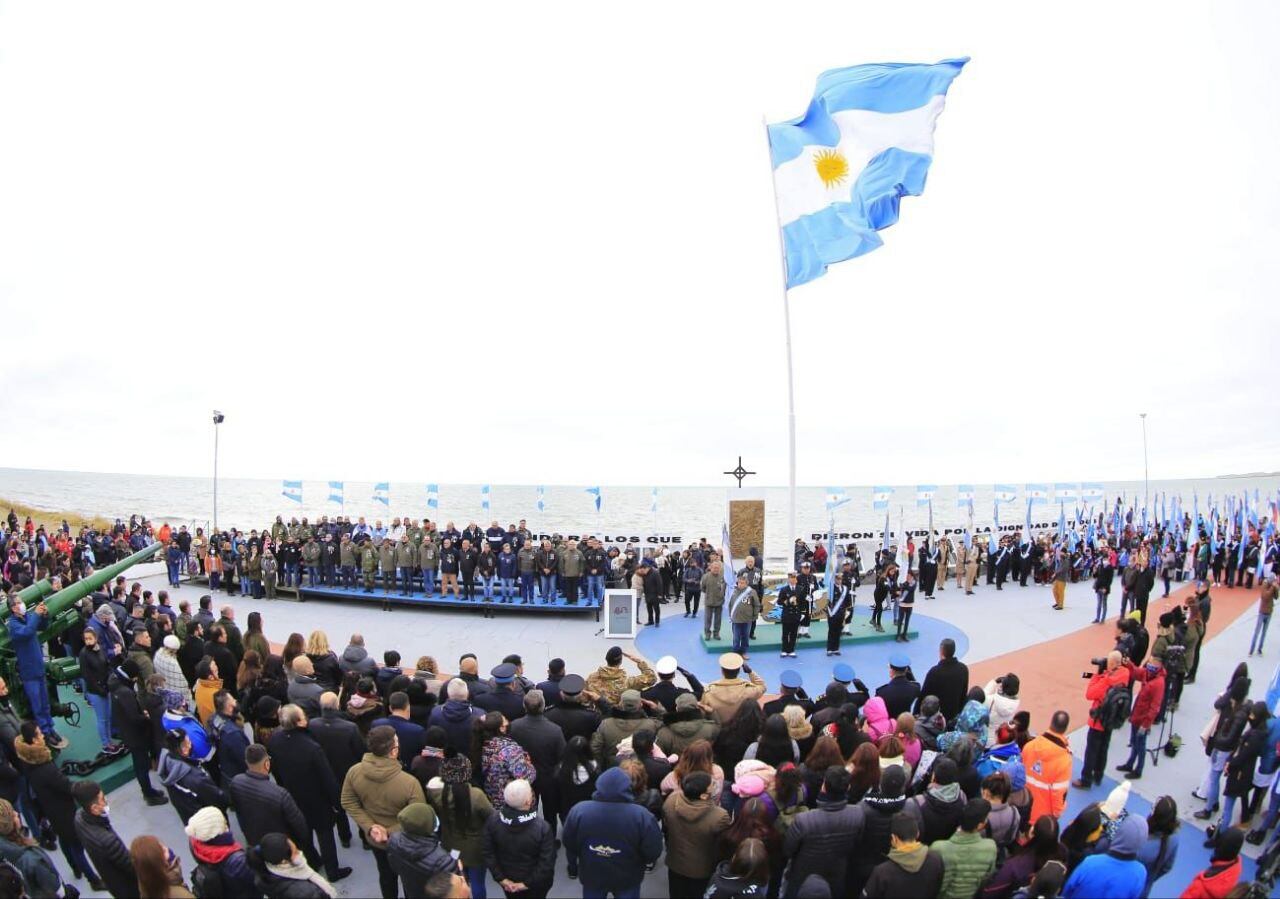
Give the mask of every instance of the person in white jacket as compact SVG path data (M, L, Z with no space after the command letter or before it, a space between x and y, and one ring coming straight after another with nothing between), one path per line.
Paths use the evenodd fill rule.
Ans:
M179 693L189 707L194 707L195 703L189 685L178 661L176 652L180 646L177 635L169 634L164 639L162 647L156 653L153 661L155 673L161 675L165 678L165 688Z
M986 700L985 704L989 712L990 721L989 727L992 733L1002 725L1011 723L1020 706L1019 692L1020 682L1016 674L1010 673L1002 677L991 680L985 687Z

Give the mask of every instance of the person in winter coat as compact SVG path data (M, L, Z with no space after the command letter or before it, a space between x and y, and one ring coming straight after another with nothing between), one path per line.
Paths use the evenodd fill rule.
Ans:
M1147 871L1136 856L1147 840L1148 830L1146 820L1136 815L1128 815L1120 821L1105 853L1095 853L1084 858L1072 872L1063 889L1063 899L1085 899L1089 897L1105 896L1109 899L1139 899L1145 887Z
M984 689L986 697L985 705L989 711L989 726L993 732L1002 725L1011 723L1020 706L1019 692L1020 688L1020 680L1016 674L1010 673L1002 677L994 679L988 683Z
M244 850L232 837L224 812L212 805L199 810L191 816L184 829L190 841L191 854L196 861L196 868L192 873L192 890L199 896L253 896L260 895Z
M443 847L437 829L437 818L433 809L424 802L409 804L398 813L399 831L391 835L387 847L387 853L392 870L399 876L405 897L423 896L426 882L439 873L456 871L457 864L451 854Z
M98 641L97 632L90 628L86 628L83 637L84 645L79 654L78 658L84 689L84 696L93 710L100 742L104 751L114 749L115 743L113 739L108 680L112 665ZM186 687L185 679L181 686Z
M1206 775L1206 783L1201 784L1206 806L1192 816L1201 820L1209 820L1217 808L1223 772L1230 758L1238 747L1245 728L1250 710L1247 703L1247 698L1250 682L1247 676L1235 676L1227 692L1218 697L1214 704L1218 717L1218 723L1206 746L1206 753L1210 755L1209 769Z
M595 694L586 693L584 678L575 674L568 674L561 679L559 685L560 698L546 713L549 720L561 728L567 742L579 736L589 741L603 719L601 714L595 707Z
M1243 843L1243 834L1239 829L1230 828L1218 836L1209 867L1197 874L1181 895L1180 899L1225 899L1234 889L1239 882L1242 872L1242 861L1240 853Z
M166 731L165 748L160 755L157 772L184 826L197 811L209 806L214 806L225 814L229 804L229 799L226 794L209 776L197 761L191 758L192 743L189 737L180 730Z
M877 866L887 860L892 849L891 828L894 816L903 811L907 802L904 792L906 787L906 771L899 766L890 766L881 773L879 787L869 791L856 806L862 812L863 828L857 844L857 850L849 866L848 883L848 895L859 895ZM913 840L918 840L919 831L918 824L913 831Z
M1172 797L1162 796L1154 805L1151 814L1147 817L1148 839L1139 851L1137 857L1147 871L1145 886L1142 893L1143 899L1149 896L1155 883L1171 871L1177 859L1179 844L1178 831L1180 824L1176 802Z
M978 798L968 801L963 809L958 830L950 838L933 843L931 849L943 862L944 877L938 895L939 899L972 899L980 888L996 870L997 847L994 841L984 836L982 832L987 823L991 807L986 799Z
M249 865L255 870L258 892L270 899L336 899L337 891L330 882L313 870L302 852L293 840L281 833L269 833L249 851Z
M592 751L602 768L614 764L618 745L623 740L641 730L648 730L656 735L659 725L658 721L647 716L644 710L640 692L636 690L626 690L621 695L619 704L612 710L610 716L604 720L591 738Z
M1130 667L1133 681L1142 685L1130 713L1130 756L1115 770L1125 772L1126 779L1135 780L1141 777L1147 755L1146 746L1148 736L1164 700L1166 684L1165 672L1161 660L1153 656L1142 668Z
M367 749L364 738L355 724L341 715L338 709L338 698L333 692L327 692L321 696L322 714L320 718L308 720L307 728L321 748L339 787L339 801L334 810L334 817L338 835L344 846L349 845L351 838L350 824L346 812L341 808L340 791L348 771L361 760Z
M72 785L72 793L77 805L74 824L77 837L98 869L101 879L94 885L95 889L107 889L115 899L138 896L138 886L130 853L112 827L108 815L109 808L106 798L96 781L85 779Z
M485 824L493 812L492 805L483 791L472 785L473 766L467 755L455 755L445 759L441 766L439 779L429 783L426 795L439 820L443 844L446 849L457 851L473 893L484 895L485 865L483 850L483 833Z
M662 751L669 755L682 755L685 749L694 742L702 739L713 745L721 727L716 722L708 718L699 707L697 699L691 693L682 693L675 699L675 711L664 716L663 723L656 735L655 742Z
M217 748L216 757L221 782L225 784L246 771L245 753L250 743L245 731L244 722L239 718L237 701L230 692L221 691L214 696L215 712L207 723L207 731Z
M53 761L52 754L37 723L29 719L22 722L14 748L30 789L57 837L64 856L74 876L78 879L83 874L93 882L99 878L86 857L75 828L76 807L70 782Z
M964 703L969 690L969 672L967 666L955 658L956 647L954 640L948 638L941 641L939 648L940 661L929 669L921 686L920 697L934 696L938 698L941 712L947 720L951 720L958 714ZM920 700L918 700L913 710L918 714L920 709Z
M669 896L697 899L703 895L714 871L719 837L730 827L730 816L711 796L712 776L705 771L694 771L684 776L679 789L668 796L663 805L663 819L666 835Z
M655 863L662 853L663 841L659 823L645 808L635 803L629 776L620 768L611 768L600 775L592 799L574 805L565 822L562 835L569 875L578 877L585 891L593 893L638 896L646 867Z
M301 655L293 659L292 665L293 677L287 689L287 697L290 703L300 706L309 718L320 716L319 698L327 689L316 680L314 664L309 656Z
M504 803L485 822L483 837L483 851L486 868L503 889L506 896L522 899L545 899L553 883L557 848L551 826L537 815L537 796L527 780L513 780L504 789Z
M24 895L33 899L54 899L65 895L66 899L74 899L79 895L74 886L64 885L53 861L37 842L23 834L20 816L14 807L6 800L0 798L0 861L9 863L20 873L26 888ZM105 887L100 880L93 887L100 891Z
M267 834L276 833L288 836L301 846L311 848L307 821L291 794L270 777L272 762L266 748L260 744L251 744L245 752L247 765L245 772L234 776L228 783L228 792L234 805L242 833L249 845L257 845Z
M535 781L537 773L527 753L517 742L506 735L508 724L500 712L490 712L474 725L471 759L473 766L481 772L481 781L487 797L493 806L501 804L506 784L517 779L524 779L531 782Z
M344 650L339 660L339 667L343 675L349 672L354 671L362 677L374 677L377 670L377 663L368 653L365 647L363 635L356 633L351 636L349 644Z
M441 726L448 734L448 749L455 753L466 754L470 751L472 735L472 722L483 717L484 713L473 706L469 698L469 689L465 681L455 678L446 685L447 702L432 709L428 726Z
M909 813L899 812L892 817L890 824L890 848L886 859L875 867L861 894L866 899L896 899L909 896L928 897L938 896L945 873L944 864L940 857L919 841L919 828L917 820Z
M549 825L553 838L557 828L557 807L554 773L566 745L566 740L563 731L546 717L544 693L536 689L525 694L523 701L525 715L509 724L508 733L526 752L536 770L535 791L542 801L543 814Z
M835 896L847 895L848 860L862 837L864 825L864 813L861 807L847 804L850 773L843 766L833 766L825 772L816 808L798 814L787 829L783 846L783 854L789 861L786 878L786 898L793 899L799 894L800 887L809 876L817 874L826 880Z
M371 728L368 739L368 751L360 762L348 771L341 790L341 806L357 824L373 851L379 874L379 883L383 899L395 899L398 889L397 874L388 861L387 848L389 836L400 829L398 814L410 803L426 801L419 781L401 767L398 757L398 743L395 731L387 726Z
M153 663L155 673L165 677L165 688L177 691L187 703L189 708L195 708L195 701L178 656L180 644L178 637L169 633L163 639L160 649L156 652Z
M936 761L932 769L932 780L925 793L917 796L907 804L907 810L918 818L920 824L920 841L927 845L950 838L960 823L967 799L957 780L958 770L956 763L952 758L944 756Z
M1258 760L1268 748L1270 713L1265 702L1258 701L1246 706L1248 727L1227 762L1222 815L1217 825L1206 832L1205 848L1213 847L1214 834L1230 827L1236 801L1246 800L1252 787ZM1250 814L1247 802L1242 807L1242 817L1247 821Z
M108 679L114 724L132 757L134 775L149 805L164 804L164 795L152 786L150 778L151 753L153 742L153 725L150 712L144 709L135 686L139 673L138 664L131 659L126 659L114 669Z
M217 662L210 658L202 658L196 666L195 670L196 682L193 692L196 704L195 709L196 715L202 723L206 723L212 716L215 710L213 698L215 694L223 689L223 682Z

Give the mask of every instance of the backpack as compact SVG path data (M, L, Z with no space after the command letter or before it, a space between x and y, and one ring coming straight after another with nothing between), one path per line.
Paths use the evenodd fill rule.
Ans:
M224 892L221 876L217 867L204 862L198 862L191 874L191 888L197 899L222 899Z
M1090 710L1090 718L1106 730L1113 730L1124 725L1128 720L1132 705L1132 694L1129 686L1116 685L1109 688L1097 708Z

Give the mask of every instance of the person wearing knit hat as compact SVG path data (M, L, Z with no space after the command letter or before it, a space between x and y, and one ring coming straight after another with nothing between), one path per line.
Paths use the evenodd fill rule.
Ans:
M213 870L193 874L193 889L198 895L249 896L258 894L254 876L242 847L232 837L225 815L217 807L207 806L194 813L187 822L184 830L190 841L191 852L198 865L206 865ZM217 883L208 884L202 889L201 875L217 877Z
M152 661L155 673L164 676L167 689L177 691L187 703L188 708L194 708L195 702L178 658L178 651L182 647L176 635L170 634L165 636L162 645L155 654Z
M427 881L442 871L453 871L457 867L452 855L443 847L437 829L437 816L429 804L418 802L407 805L399 812L400 832L391 835L387 849L388 858L392 868L400 876L406 896L420 896Z
M280 833L270 833L263 836L257 847L252 850L260 867L262 883L268 896L311 897L315 899L334 898L338 893L331 883L309 866L303 853L290 838ZM303 882L311 886L302 886Z
M458 852L466 875L474 893L483 884L486 872L483 844L483 824L493 812L493 806L485 792L471 783L473 767L466 755L456 754L442 760L439 781L433 780L428 784L427 799L438 815L440 839L444 849Z

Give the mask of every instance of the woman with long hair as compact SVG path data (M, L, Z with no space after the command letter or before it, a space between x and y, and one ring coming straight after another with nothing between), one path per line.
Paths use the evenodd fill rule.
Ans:
M128 849L137 879L140 899L194 899L193 893L189 891L184 882L180 859L153 835L141 835L133 840Z
M263 631L262 614L256 610L248 614L246 622L246 630L243 636L243 645L246 651L253 650L258 652L260 658L264 659L271 654L270 643Z
M861 745L855 750L853 757L849 764L851 779L848 791L849 803L856 803L871 790L877 788L881 782L882 772L880 751L876 744L868 742Z
M747 839L737 847L731 859L719 864L704 899L740 899L747 896L757 897L762 886L773 884L768 850L762 840L756 839ZM769 893L772 899L777 893Z
M1176 801L1166 794L1157 800L1148 819L1148 840L1138 852L1137 858L1147 870L1146 882L1142 894L1143 899L1149 896L1155 883L1172 869L1176 862L1179 845L1178 831L1180 823Z
M305 646L306 654L313 664L316 682L326 691L337 691L341 685L343 676L337 656L330 648L326 633L321 629L312 630Z
M588 741L585 737L577 736L568 739L555 772L558 796L558 815L562 826L574 804L591 798L599 771Z
M64 884L53 860L37 841L26 835L18 812L8 800L0 798L0 861L8 862L22 875L26 888L24 895L47 897L63 895ZM104 890L105 886L96 872L89 871L90 885L94 890Z
M724 725L713 744L715 760L725 774L726 781L731 785L735 766L743 759L748 747L760 738L764 722L763 712L755 698L743 699L731 718ZM731 791L725 791L725 796L732 796Z
M500 712L490 710L483 718L473 721L472 730L471 760L474 770L481 772L481 782L486 795L495 807L502 806L505 788L512 780L523 779L532 784L536 777L536 771L526 750L515 741L506 735L508 722Z
M907 765L913 770L917 767L924 747L915 732L915 719L910 712L903 712L896 720L895 735L902 744Z
M777 896L785 863L782 853L782 839L774 824L774 814L760 797L751 797L740 805L729 828L719 838L719 860L730 861L741 844L748 840L759 840L765 849L769 868L772 873L769 881L768 896Z
M262 658L261 668L251 680L247 678L240 688L241 706L247 720L256 724L259 703L265 697L272 697L277 703L277 708L287 701L288 681L284 671L282 658L278 655L270 654ZM256 654L247 651L245 661L248 662L250 656Z
M673 770L667 774L661 782L659 788L664 797L676 791L682 782L685 775L697 771L707 772L712 778L711 798L718 803L722 794L724 782L724 772L714 760L714 753L711 743L703 738L692 742L679 757Z
M1081 811L1061 833L1061 840L1067 851L1066 864L1069 872L1074 870L1084 858L1094 853L1103 832L1103 818L1099 803L1093 803Z
M1067 858L1067 848L1061 843L1058 820L1048 815L1042 815L1032 827L1028 841L1001 866L980 893L980 899L1007 899L1030 882L1046 863L1050 861L1065 863Z
M263 668L262 656L255 650L247 648L236 675L236 684L237 694L243 696L250 687L261 677Z
M791 738L785 718L780 713L774 713L766 719L759 739L748 747L742 758L761 761L775 768L784 762L798 763L800 759L798 744Z
M804 706L796 704L785 706L781 713L787 725L789 735L798 747L800 760L806 757L816 741L817 735L812 725L807 719Z
M893 765L896 765L903 768L906 774L908 783L912 780L912 770L906 762L902 743L895 734L888 734L881 738L876 745L880 755L879 764L882 770Z
M299 633L293 632L288 637L281 653L283 667L291 680L292 676L292 662L296 657L305 653L305 638Z
M444 759L440 767L440 786L426 790L426 797L438 816L442 846L447 850L457 851L473 891L480 892L483 888L485 873L483 850L483 835L485 823L493 812L493 807L484 792L472 784L472 764L466 755L456 754Z

